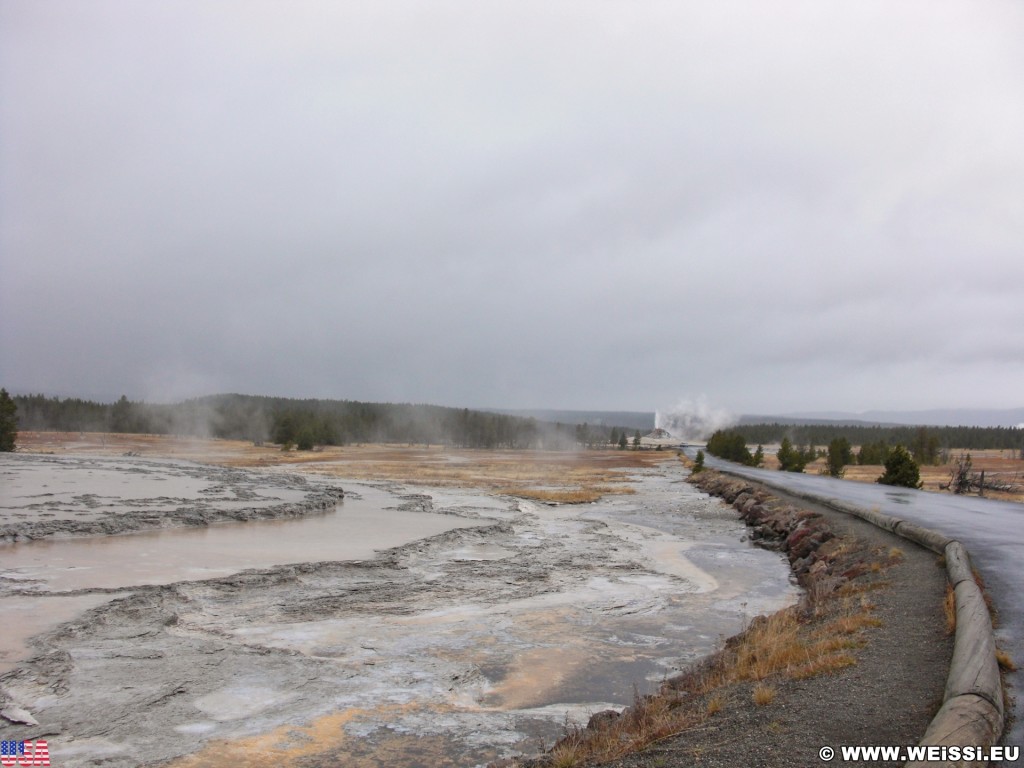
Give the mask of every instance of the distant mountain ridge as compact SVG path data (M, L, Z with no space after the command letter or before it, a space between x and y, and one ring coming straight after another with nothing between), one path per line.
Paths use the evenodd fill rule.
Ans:
M649 432L655 428L655 412L615 411L603 411L543 409L512 409L482 408L481 410L508 415L535 419L546 422L568 424L589 424L597 426L624 427L631 429L638 429L645 433Z
M913 411L890 411L874 410L857 413L836 411L802 412L773 415L743 415L740 423L770 423L774 422L803 424L824 423L835 423L855 425L880 425L884 426L899 425L1002 427L1017 427L1024 424L1024 408L1010 409L933 409Z
M739 417L739 424L778 423L801 425L900 426L962 426L985 427L1017 427L1024 424L1024 408L1012 409L936 409L913 411L890 411L876 410L861 412L829 411L802 412L778 414L744 414ZM624 427L641 430L645 434L655 428L655 412L554 409L509 409L487 408L481 410L563 424L584 424Z

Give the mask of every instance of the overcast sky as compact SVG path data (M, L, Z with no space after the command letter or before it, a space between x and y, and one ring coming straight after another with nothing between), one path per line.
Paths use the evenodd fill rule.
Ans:
M15 392L166 400L222 392L484 406L656 410L702 396L713 407L746 412L1024 406L1024 3L979 1L637 2L564 1L284 2L181 0L0 0L0 384Z

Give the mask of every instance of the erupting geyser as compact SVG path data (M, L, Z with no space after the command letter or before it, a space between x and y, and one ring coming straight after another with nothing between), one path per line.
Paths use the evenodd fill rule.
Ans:
M736 424L736 419L729 411L711 406L703 395L695 400L685 399L680 401L672 408L665 411L657 410L655 417L655 427L669 433L674 437L687 441L704 441L716 430Z

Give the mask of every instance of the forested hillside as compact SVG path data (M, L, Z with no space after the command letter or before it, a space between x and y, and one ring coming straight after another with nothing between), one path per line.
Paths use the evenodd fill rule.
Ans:
M171 405L129 401L126 397L109 404L73 398L64 399L39 395L15 396L19 430L39 430L170 434L295 444L298 448L368 442L431 443L473 448L540 448L559 449L604 446L621 430L607 426L593 427L543 422L533 419L495 413L427 405L376 403L336 400L307 400L227 394L188 400Z
M342 400L294 399L233 394L222 394L165 405L131 401L124 397L113 403L38 395L14 396L19 430L39 430L168 434L289 443L302 447L371 442L431 443L473 448L541 448L558 449L607 447L640 434L633 427L552 422L502 413L417 404L376 403ZM796 425L778 423L744 424L739 430L748 445L781 443L783 437L800 446L825 446L840 437L857 446L905 445L931 461L943 449L1001 449L1024 450L1024 429L1001 427L931 427L810 424Z

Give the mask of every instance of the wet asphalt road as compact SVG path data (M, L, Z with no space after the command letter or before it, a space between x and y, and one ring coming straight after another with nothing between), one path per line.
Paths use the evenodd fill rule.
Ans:
M1013 705L1014 721L1004 738L1005 744L1024 745L1024 505L970 496L960 496L840 480L828 477L752 468L724 461L708 455L705 460L706 467L725 471L792 492L811 494L824 500L833 499L871 509L918 524L959 540L969 551L973 564L982 575L999 614L999 626L996 632L997 643L1010 654L1019 669L1007 676L1015 701ZM696 450L687 449L691 457Z

